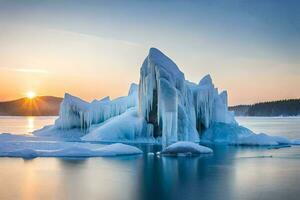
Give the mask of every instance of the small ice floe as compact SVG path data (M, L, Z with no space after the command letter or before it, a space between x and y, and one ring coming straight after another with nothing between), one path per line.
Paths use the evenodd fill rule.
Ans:
M1 143L0 153L0 157L20 157L24 158L47 157L101 157L114 156L135 155L143 153L139 148L121 143L117 143L103 146L103 145L83 143L79 142L29 142L26 141L22 142L5 142Z
M208 154L213 153L213 150L209 148L192 142L185 141L181 141L173 144L172 144L164 149L161 153L165 155L171 155L184 156L188 156L202 154Z
M291 144L290 143L290 140L284 137L276 136L271 136L263 133L257 134L254 133L248 136L239 138L237 141L231 143L236 145L253 146L271 146L278 147Z
M300 145L300 139L295 139L291 141L291 144L296 145Z
M149 152L147 155L152 157L152 156L156 155L152 152Z

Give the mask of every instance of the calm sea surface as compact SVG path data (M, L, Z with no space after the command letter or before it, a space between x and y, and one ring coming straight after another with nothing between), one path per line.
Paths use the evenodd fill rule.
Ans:
M29 160L18 158L0 158L0 199L44 199L95 199L114 200L123 199L127 200L160 199L188 200L193 199L235 199L240 200L249 199L300 199L300 146L294 146L290 148L275 149L223 146L212 146L214 154L210 156L190 157L160 157L144 155L107 158L68 159L60 158L37 158ZM239 123L257 132L264 132L269 134L286 136L292 139L300 137L300 118L268 118L242 117L237 119ZM53 123L56 117L0 117L0 133L29 134L34 130ZM154 145L137 145L145 152L153 152L160 151L160 146Z

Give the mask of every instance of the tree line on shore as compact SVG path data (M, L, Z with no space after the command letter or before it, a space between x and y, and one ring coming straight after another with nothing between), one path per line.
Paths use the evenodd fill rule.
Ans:
M296 116L300 115L300 99L284 99L286 100L271 101L258 103L251 105L241 105L233 106L229 107L229 110L234 111L235 115L238 116Z

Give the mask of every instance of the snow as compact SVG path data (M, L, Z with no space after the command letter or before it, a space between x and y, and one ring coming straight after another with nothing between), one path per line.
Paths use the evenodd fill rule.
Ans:
M31 139L35 140L34 139L34 138L28 135L17 135L9 133L4 133L0 134L0 142L5 141L19 141Z
M7 138L1 137L0 156L3 157L21 157L25 158L44 157L85 157L112 156L131 155L140 154L143 152L141 150L133 146L128 145L120 143L117 143L109 145L92 144L80 142L49 141L35 140L31 137L23 138L25 137L15 135L14 137Z
M110 156L127 155L142 154L143 152L139 149L136 147L132 147L134 146L127 145L120 143L116 143L114 144L108 145L98 150L102 156Z
M46 126L41 129L34 131L33 134L35 136L38 138L43 138L49 140L70 141L81 141L81 137L85 135L86 133L81 130L80 128L66 129L61 129L57 127L54 125L49 125L47 126Z
M82 138L82 140L87 141L113 141L130 140L134 140L137 138L142 136L143 130L144 124L145 126L145 121L141 118L138 117L137 108L131 108L124 113L118 116L112 118L108 120L102 124L98 127L91 127L91 131L86 135Z
M164 154L202 154L213 153L213 150L207 147L197 144L193 142L184 141L180 141L170 145L164 149L161 153Z

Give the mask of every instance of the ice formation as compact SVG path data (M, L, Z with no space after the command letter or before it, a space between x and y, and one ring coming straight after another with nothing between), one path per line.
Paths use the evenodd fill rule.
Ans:
M84 101L67 93L60 107L60 114L54 125L35 132L36 134L41 136L62 135L66 136L72 134L72 129L78 140L91 141L142 141L140 140L161 141L164 146L180 141L201 142L234 144L241 145L275 145L285 143L292 143L288 139L279 137L273 137L263 134L255 134L248 129L238 125L234 118L233 113L228 110L228 96L226 91L219 92L213 83L210 75L207 75L197 83L193 83L185 79L184 75L173 61L157 49L151 48L148 55L144 61L141 68L139 85L135 84L131 85L128 95L112 100L108 96L100 100L95 100L90 103Z
M3 138L0 139L1 143L0 150L0 157L21 157L25 158L46 157L102 157L111 156L134 155L144 153L136 147L120 143L117 143L108 145L92 144L80 142L74 142L52 141L38 141L31 137L23 137L20 141L20 136L12 136L11 140L7 140Z
M197 84L186 81L184 75L179 69L175 63L161 52L155 48L151 48L147 57L142 66L140 75L139 92L139 106L140 114L148 121L149 136L161 136L163 144L167 144L179 141L198 141L201 134L215 122L232 123L236 123L234 119L233 114L228 111L227 104L227 92L222 92L219 96L217 88L215 88L209 75L206 76Z
M295 145L300 145L300 139L295 139L290 142Z
M195 143L193 142L181 141L170 145L164 149L161 153L164 154L201 154L213 153L213 150L207 147Z
M218 92L213 83L210 75L206 75L198 84L186 80L184 75L173 61L157 49L151 48L141 67L139 85L131 84L128 95L111 100L108 96L100 100L95 100L90 103L66 93L64 99L61 104L59 116L54 125L47 126L34 132L34 136L6 134L0 134L0 156L23 157L31 158L39 156L45 157L78 156L88 157L95 156L111 156L139 154L143 152L135 147L119 143L108 145L87 143L96 141L105 142L117 142L160 143L164 146L162 154L175 154L212 153L211 149L197 144L200 140L201 144L210 143L218 143L234 145L262 145L278 147L279 146L300 145L300 139L290 140L284 137L272 136L263 133L257 134L246 128L239 125L235 120L232 112L228 111L228 96L226 91ZM153 157L153 153L148 155Z
M112 100L108 97L104 98L100 100L95 100L90 103L84 101L67 93L66 93L63 101L60 107L59 118L56 120L55 125L58 128L63 129L80 128L83 130L87 130L92 124L96 124L101 123L111 118L119 115L125 112L129 108L137 106L137 98L138 86L133 83L130 88L128 96L122 97Z
M82 140L87 141L119 141L134 140L139 137L141 133L146 132L142 130L145 126L145 122L142 118L138 117L138 113L136 108L130 108L128 111L122 114L104 122L104 123L99 126L92 127L89 133L83 137L82 136Z

